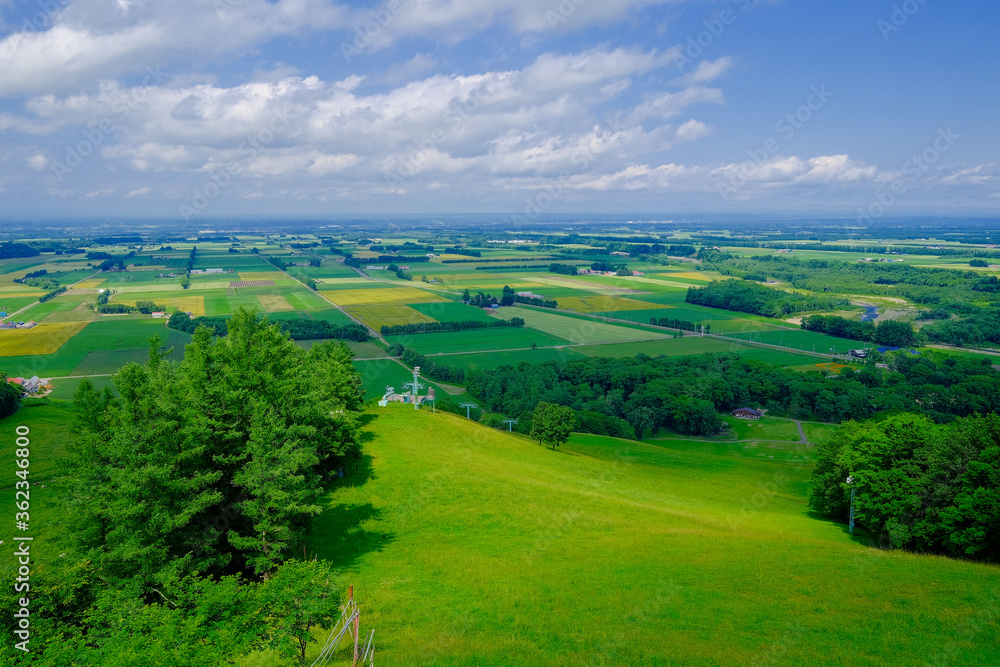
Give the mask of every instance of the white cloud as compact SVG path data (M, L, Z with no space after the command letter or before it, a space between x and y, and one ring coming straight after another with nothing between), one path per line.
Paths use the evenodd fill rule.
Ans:
M695 69L679 79L680 82L687 85L705 84L718 78L731 69L735 64L735 59L729 56L723 56L714 61L701 61Z
M86 193L84 196L88 198L104 197L109 196L115 192L115 188L107 188Z
M151 191L151 187L145 186L131 191L124 196L127 198L133 198L148 195Z
M241 55L278 36L297 35L314 30L345 27L349 11L324 0L236 0L232 1L178 0L168 3L151 2L121 3L108 0L76 0L52 17L54 26L45 30L24 30L12 33L0 40L0 98L77 89L102 79L129 73L141 73L147 69L171 63L204 64L229 55Z
M29 167L36 171L42 172L46 168L48 161L44 155L40 154L36 154L28 158L27 160Z

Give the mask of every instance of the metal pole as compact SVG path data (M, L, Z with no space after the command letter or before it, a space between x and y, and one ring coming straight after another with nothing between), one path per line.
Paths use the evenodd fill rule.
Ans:
M854 515L854 505L855 489L852 488L850 514L849 533L853 534L855 522Z

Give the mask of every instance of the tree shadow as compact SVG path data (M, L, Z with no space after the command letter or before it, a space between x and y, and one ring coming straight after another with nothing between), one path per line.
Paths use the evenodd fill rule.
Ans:
M369 503L350 506L340 505L323 512L314 521L307 540L307 549L312 551L335 568L348 568L360 558L368 553L379 552L393 540L393 534L385 532L367 530L361 527L366 522L379 519L383 512Z
M345 463L343 477L335 478L327 489L329 491L334 491L340 488L350 488L362 486L369 481L375 478L373 466L373 456L369 454L362 454L359 460Z
M832 525L840 529L843 533L848 534L851 541L861 546L879 548L878 540L876 536L866 529L856 525L853 535L849 533L849 522L840 518L824 514L814 510L807 510L806 515L811 519Z

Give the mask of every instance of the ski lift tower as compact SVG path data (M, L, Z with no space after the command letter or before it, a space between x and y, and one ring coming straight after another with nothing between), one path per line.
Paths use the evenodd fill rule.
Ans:
M423 384L419 383L419 375L420 367L414 367L413 372L413 381L408 383L404 383L404 387L411 388L414 402L414 409L419 411L419 389L424 388Z
M512 432L512 426L518 423L518 420L514 419L507 419L503 422L508 425L509 429L509 432Z
M459 406L467 408L467 419L471 419L471 408L478 408L478 405L471 403L464 403Z

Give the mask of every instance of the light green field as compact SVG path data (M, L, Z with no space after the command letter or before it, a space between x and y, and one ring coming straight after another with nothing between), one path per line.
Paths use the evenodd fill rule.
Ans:
M446 355L435 357L433 361L449 366L463 369L469 372L480 370L490 370L505 365L517 366L524 361L530 364L540 364L552 360L560 363L576 359L582 359L587 357L576 347L566 347L562 348L545 348L483 353Z
M427 355L455 352L470 352L496 350L517 350L530 348L532 344L542 347L548 347L570 344L570 341L528 327L516 328L503 327L452 332L389 336L385 339L391 343L397 342Z
M797 428L793 422L788 420L765 416L758 420L744 420L727 415L722 418L731 427L733 436L739 440L749 440L753 439L766 440L799 441L800 435Z
M807 466L698 451L700 444L676 449L579 434L557 452L452 415L391 406L376 412L365 468L344 478L325 498L327 511L316 519L307 547L342 570L362 609L362 628L375 628L377 651L388 664L493 667L607 665L919 665L945 654L954 665L996 665L1000 659L995 612L982 623L983 612L1000 606L1000 568L869 548L864 536L849 537L845 526L812 516L806 506Z
M411 308L439 322L479 321L492 322L493 318L482 309L459 302L440 302L427 304L412 304Z
M595 344L643 340L667 339L668 334L613 325L588 319L572 318L554 312L550 313L534 309L513 307L497 309L497 315L502 318L520 317L525 320L526 326L531 327L576 343Z

